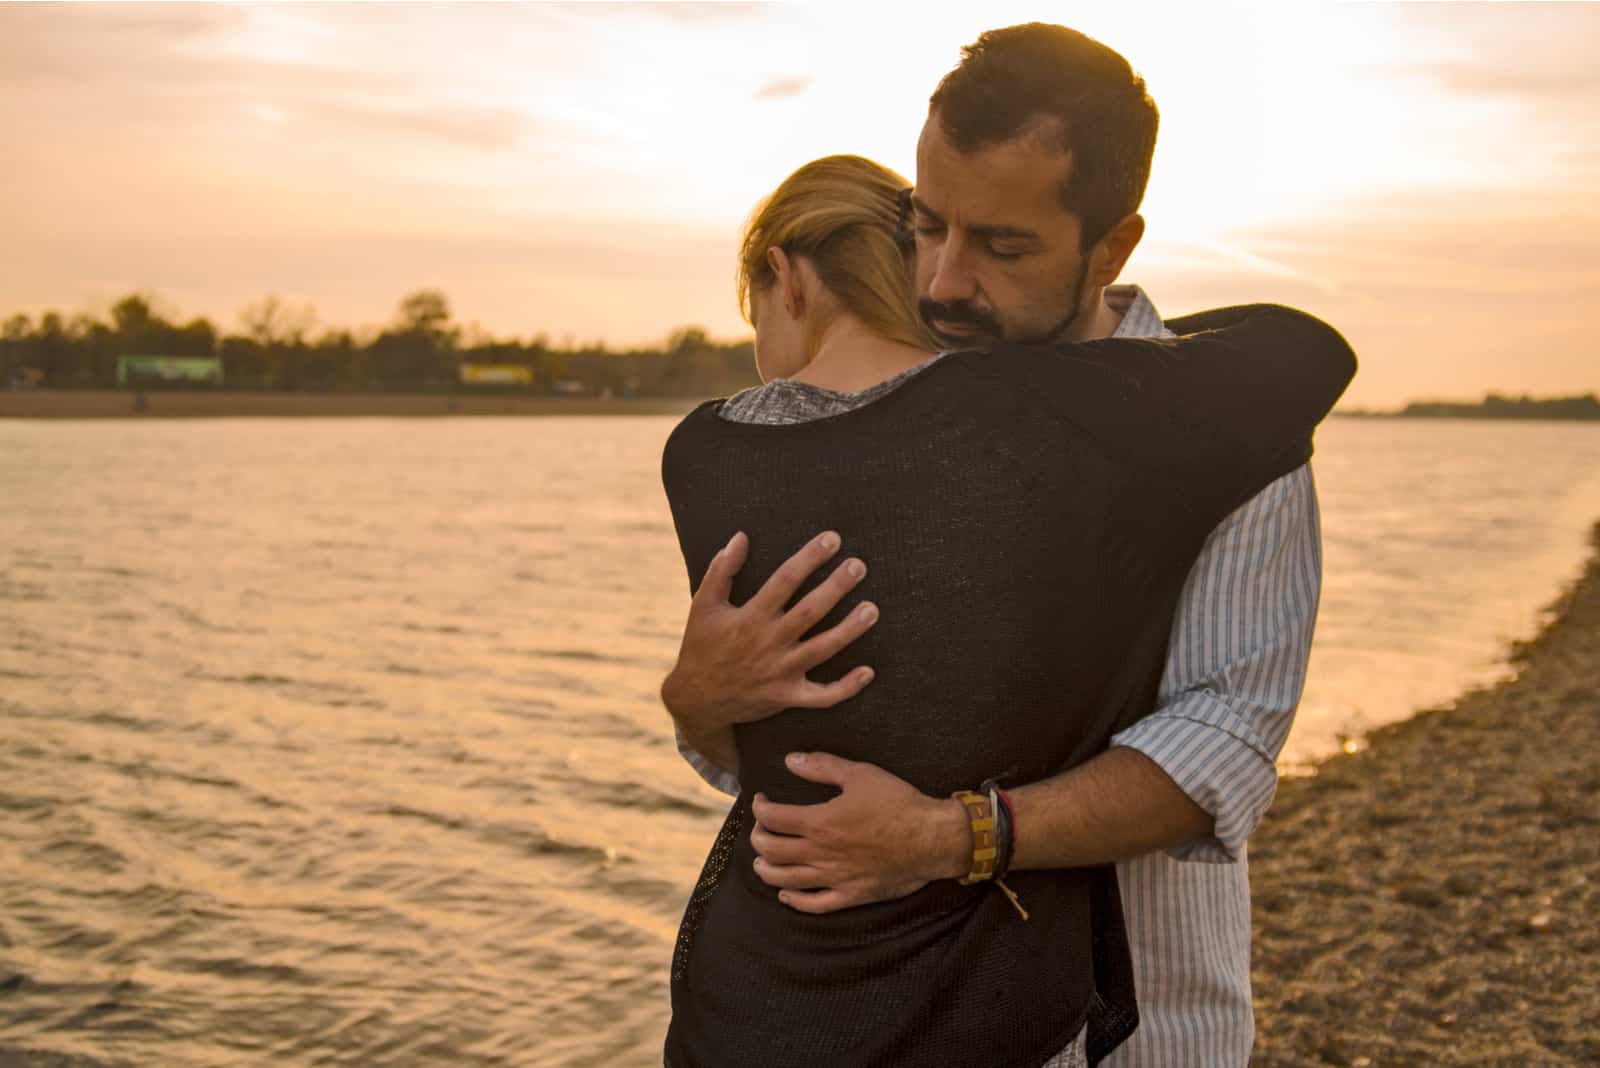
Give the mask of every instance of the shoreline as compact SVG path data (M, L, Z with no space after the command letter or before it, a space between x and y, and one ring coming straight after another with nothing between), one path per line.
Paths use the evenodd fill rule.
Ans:
M1595 527L1585 569L1555 603L1553 615L1535 639L1512 646L1513 677L1370 733L1365 749L1328 758L1303 777L1286 778L1250 848L1254 932L1252 969L1258 1031L1252 1065L1600 1064L1600 927L1592 919L1600 913L1600 528Z
M502 416L685 415L703 398L660 397L638 398L558 397L509 394L445 393L320 393L291 391L197 390L145 390L143 411L136 408L136 390L42 390L0 391L0 419L147 419L240 417L465 416Z

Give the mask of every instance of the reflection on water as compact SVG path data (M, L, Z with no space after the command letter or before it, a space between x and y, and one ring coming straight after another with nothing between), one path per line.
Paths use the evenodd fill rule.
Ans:
M108 1064L658 1065L671 941L683 901L724 805L679 764L653 693L675 650L687 593L656 471L670 418L514 420L244 420L173 423L0 423L0 954L0 1051L30 1047ZM1318 440L1328 575L1311 680L1289 754L1298 760L1491 674L1508 638L1523 634L1581 560L1586 525L1600 514L1600 430L1578 426L1332 421Z
M1583 566L1592 526L1600 517L1600 427L1581 424L1494 424L1477 421L1371 421L1335 419L1319 431L1315 469L1322 508L1325 580L1307 689L1284 759L1290 763L1319 758L1335 750L1343 739L1449 700L1468 686L1494 681L1507 673L1504 657L1511 641L1533 635L1545 609Z

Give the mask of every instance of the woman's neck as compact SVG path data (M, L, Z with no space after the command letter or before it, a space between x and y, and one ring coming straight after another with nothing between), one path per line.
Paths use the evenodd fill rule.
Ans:
M883 337L867 328L852 316L840 314L825 329L814 358L790 379L838 392L859 392L923 363L933 355L929 350Z

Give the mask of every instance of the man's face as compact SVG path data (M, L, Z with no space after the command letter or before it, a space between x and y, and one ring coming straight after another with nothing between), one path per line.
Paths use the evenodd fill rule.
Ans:
M963 154L950 144L936 115L930 115L919 140L914 207L917 288L922 316L933 331L953 346L980 348L1000 340L1018 342L1074 339L1073 326L1090 318L1082 309L1088 260L1080 250L1081 223L1062 203L1059 191L1070 167L1070 158L1042 133L1027 132L1012 140Z

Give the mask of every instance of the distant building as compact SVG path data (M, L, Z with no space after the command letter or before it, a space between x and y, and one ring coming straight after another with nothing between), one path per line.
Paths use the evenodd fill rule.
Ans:
M15 390L21 390L39 388L45 384L46 376L42 370L28 366L19 366L11 369L6 382L6 387Z
M494 364L463 362L458 367L459 379L462 384L478 386L528 386L533 384L533 371L529 366L514 364Z
M221 357L120 356L117 363L117 385L139 387L158 384L188 383L218 386L223 385L223 366Z

